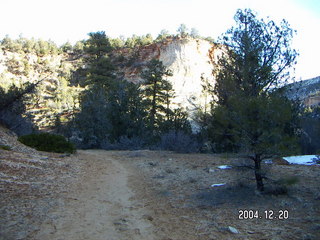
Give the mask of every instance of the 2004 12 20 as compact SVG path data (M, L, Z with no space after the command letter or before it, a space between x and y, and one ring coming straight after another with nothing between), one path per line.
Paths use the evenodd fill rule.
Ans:
M266 210L262 211L262 214L260 214L259 210L245 209L240 209L238 212L238 219L243 220L257 219L276 220L285 220L289 218L289 211L287 210L276 210L278 211L272 210Z

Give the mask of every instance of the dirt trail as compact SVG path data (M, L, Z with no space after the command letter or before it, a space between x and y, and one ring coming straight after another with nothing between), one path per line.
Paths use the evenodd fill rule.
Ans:
M121 163L108 155L105 151L93 150L87 151L78 151L79 162L83 167L83 172L78 181L69 188L61 198L58 209L53 209L48 219L44 222L36 236L36 239L66 239L71 240L92 239L97 240L101 239L116 240L123 239L142 240L146 239L150 240L155 239L151 222L147 218L148 214L148 210L144 207L142 202L135 200L133 190L128 186L128 179L135 175L134 169L127 168Z

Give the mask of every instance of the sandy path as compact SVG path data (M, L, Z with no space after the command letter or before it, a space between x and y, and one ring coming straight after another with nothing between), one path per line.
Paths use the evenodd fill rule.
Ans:
M78 151L78 157L80 162L83 166L82 174L77 182L71 186L61 198L59 208L53 209L47 221L43 222L39 232L37 234L36 239L56 239L79 240L83 239L101 240L137 239L141 240L146 239L150 240L155 239L153 232L153 226L146 216L148 216L148 211L140 201L134 200L134 194L128 185L128 179L136 175L133 169L129 169L104 151L100 150L90 150L86 151Z

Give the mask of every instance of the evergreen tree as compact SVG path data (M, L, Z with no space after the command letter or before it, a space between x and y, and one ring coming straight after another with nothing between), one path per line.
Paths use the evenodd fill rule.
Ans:
M188 29L185 24L181 24L178 28L177 30L178 34L182 37L186 37L188 34Z
M86 61L88 66L87 72L86 83L88 85L97 84L101 87L107 88L115 78L114 72L115 68L112 63L108 55L112 49L111 44L104 31L101 32L89 33L90 37L85 44L84 50L88 57Z
M294 32L284 20L279 27L272 21L258 20L251 10L247 9L243 11L239 9L235 16L237 25L226 32L221 45L223 53L220 57L214 74L216 81L214 92L218 99L212 110L212 120L208 130L211 138L221 150L243 151L254 161L257 190L264 191L263 178L261 170L261 161L265 157L283 153L296 148L295 125L295 112L294 107L290 102L273 91L289 77L288 70L294 64L297 53L289 47Z
M112 50L111 44L108 37L106 35L104 31L99 31L97 32L92 32L87 35L89 35L89 39L85 42L85 46L84 49L86 53L90 55L90 58L97 59L104 57L107 54Z
M146 107L148 112L148 118L149 126L152 132L158 130L165 117L167 108L164 106L168 105L171 97L167 94L171 85L165 78L172 75L171 71L166 69L160 60L152 59L147 65L147 69L143 71L141 76L146 81L143 83L144 89L144 94L146 103Z
M148 128L152 133L154 137L157 137L164 133L168 132L172 130L177 134L179 130L189 134L191 133L191 128L190 124L188 120L188 114L181 108L174 108L172 105L172 100L175 96L174 91L171 83L164 77L172 76L172 72L165 67L160 60L153 59L147 64L147 69L142 72L142 77L145 81L143 84L143 92L145 103L145 108L147 112L147 122Z
M85 91L82 95L80 99L80 112L76 116L74 121L76 130L80 132L80 137L82 140L78 147L87 148L99 148L102 141L106 139L111 128L111 125L107 118L108 114L106 99L106 93L104 89L97 86L93 86L93 87Z
M108 92L107 104L108 114L107 118L112 126L108 134L110 142L118 142L121 137L131 138L138 137L142 137L145 127L145 114L141 91L138 85L133 84L128 82L124 80L115 81Z
M170 36L170 34L168 30L164 29L163 30L162 29L156 39L156 41L159 41L160 42L164 40L168 37Z
M111 91L110 88L114 83L116 81L114 73L115 69L110 60L108 54L111 50L111 46L109 40L104 32L98 32L94 33L89 33L89 38L84 45L84 52L86 55L86 77L85 84L88 88L83 93L80 99L80 111L77 115L74 122L81 135L82 142L79 146L89 148L96 147L94 148L100 147L101 142L105 140L112 129L112 125L108 118L108 103L109 95Z
M81 98L81 111L77 116L75 122L80 131L82 140L82 147L102 147L103 144L107 143L112 145L120 142L122 138L129 139L143 136L145 125L145 113L141 91L138 85L133 84L118 78L114 75L115 68L108 57L111 47L109 41L104 32L90 33L90 37L85 46L85 51L88 55L87 62L88 66L87 73L87 89L83 94Z

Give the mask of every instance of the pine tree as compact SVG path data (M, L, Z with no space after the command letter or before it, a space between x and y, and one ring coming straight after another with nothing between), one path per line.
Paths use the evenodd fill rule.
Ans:
M107 103L107 110L108 112L107 117L112 127L108 133L109 139L112 143L119 141L121 137L125 137L129 139L136 137L141 137L144 133L145 125L145 121L144 123L146 113L145 112L142 98L142 94L139 86L128 82L124 80L118 80L113 83L108 92Z
M258 190L264 191L263 178L261 170L261 161L266 157L283 153L296 148L294 106L287 100L275 92L276 88L285 82L289 76L289 69L294 63L297 55L296 51L291 49L290 44L294 32L284 20L279 27L272 21L257 20L255 13L247 9L243 11L239 9L235 16L237 25L226 32L223 36L221 44L222 54L219 58L215 74L216 83L214 93L218 99L212 110L212 120L208 128L209 134L219 150L240 151L245 152L249 158L253 160L255 165L255 174Z
M160 125L164 120L168 108L164 107L169 104L171 96L167 94L170 90L171 84L164 78L172 75L171 71L167 70L160 60L152 59L147 65L147 69L143 71L141 76L145 81L143 84L144 89L144 93L148 114L147 119L148 117L149 127L152 132L159 130Z
M87 55L87 63L88 67L87 71L86 84L88 85L97 84L103 87L108 87L115 78L114 72L115 68L110 59L108 55L112 49L111 44L104 31L101 32L89 33L90 37L85 44L84 50Z

